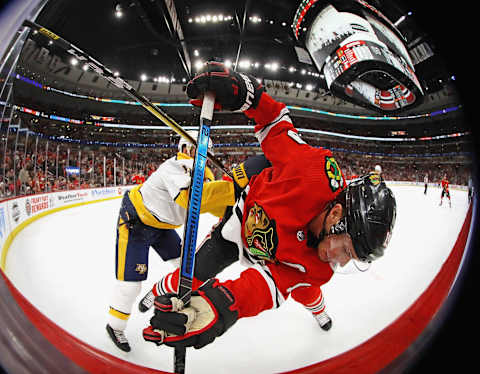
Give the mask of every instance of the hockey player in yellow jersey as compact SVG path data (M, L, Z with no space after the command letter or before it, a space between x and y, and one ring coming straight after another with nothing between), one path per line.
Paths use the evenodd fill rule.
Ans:
M108 321L106 327L108 334L117 347L126 352L130 351L130 346L124 332L135 300L141 291L141 284L148 276L148 254L151 246L164 261L179 258L181 251L181 240L175 229L184 224L188 199L188 191L190 184L190 172L196 147L182 138L179 143L177 154L160 165L143 184L136 186L124 194L117 222L115 267L116 281L109 303ZM204 175L208 181L204 183L201 207L201 213L209 212L219 217L223 216L226 206L234 204L235 200L233 182L224 180L210 181L214 179L212 171L207 167ZM196 140L198 132L193 131L188 133ZM212 150L211 140L208 149Z
M190 185L190 170L193 166L194 146L182 138L179 142L177 155L165 161L143 184L136 186L124 194L117 223L115 268L116 282L111 295L106 329L111 339L119 349L128 352L131 348L125 335L125 331L132 307L141 290L141 282L146 280L148 272L148 253L151 246L164 261L179 258L181 253L181 241L175 229L184 224L188 202L188 189ZM207 167L205 171L205 180L202 194L201 213L207 212L222 218L227 208L231 209L239 195L248 184L251 177L260 173L263 169L271 166L270 162L261 154L249 158L232 169L233 180L215 180L212 171ZM188 132L195 140L199 132ZM209 151L213 147L210 140Z

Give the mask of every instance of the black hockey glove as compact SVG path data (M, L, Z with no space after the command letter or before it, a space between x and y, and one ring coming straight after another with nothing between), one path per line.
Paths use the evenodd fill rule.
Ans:
M146 341L154 342L158 345L165 344L172 347L176 346L201 348L213 342L216 337L220 336L238 320L238 312L230 310L235 301L230 291L218 283L217 279L210 279L196 291L193 292L189 306L183 309L183 303L174 293L156 297L154 304L155 308L154 315L150 321L151 325L143 330L143 336Z
M261 94L264 90L263 86L257 82L256 78L246 74L233 71L218 62L207 62L201 72L190 81L187 86L186 92L189 97L197 100L191 100L192 105L201 106L202 102L201 98L206 91L214 91L216 98L216 104L215 109L219 110L223 109L233 111L246 111L251 107L256 108L260 99Z

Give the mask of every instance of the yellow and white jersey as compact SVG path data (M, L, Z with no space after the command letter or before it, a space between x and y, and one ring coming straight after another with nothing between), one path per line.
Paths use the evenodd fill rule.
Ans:
M130 190L129 196L142 222L147 225L159 228L169 229L178 227L184 224L188 199L188 190L191 182L190 171L193 166L193 159L187 155L179 152L176 156L169 159L162 163L154 173L141 185ZM227 205L233 205L235 200L233 183L226 181L213 181L205 183L202 195L201 213L208 212L221 217ZM206 171L205 176L214 175L210 170Z

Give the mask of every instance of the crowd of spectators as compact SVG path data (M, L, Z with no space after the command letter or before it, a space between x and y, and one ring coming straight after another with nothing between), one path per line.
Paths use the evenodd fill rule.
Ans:
M35 137L25 138L20 141L11 135L5 145L5 140L0 145L0 199L16 196L58 191L109 186L129 185L142 182L165 160L176 153L176 145L172 144L170 148L132 148L90 147L50 141ZM467 185L470 174L470 163L463 155L457 158L447 157L419 157L411 158L382 156L345 152L333 152L347 180L372 171L377 164L381 165L385 180L423 182L426 173L430 182L439 183L445 173L452 184ZM232 146L216 148L216 155L228 170L251 155L261 152L260 148L240 148ZM211 166L217 179L222 178L222 172Z

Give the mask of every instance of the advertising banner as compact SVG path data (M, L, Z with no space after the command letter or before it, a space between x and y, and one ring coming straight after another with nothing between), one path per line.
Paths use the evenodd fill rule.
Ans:
M111 198L120 198L126 190L130 190L131 186L120 186L114 187L66 191L27 196L25 196L0 202L0 248L2 248L6 238L14 229L27 220L39 214L45 213L76 206L83 203L98 201Z
M3 243L4 243L8 235L10 230L9 229L8 221L7 208L5 205L0 205L0 248L3 247Z

